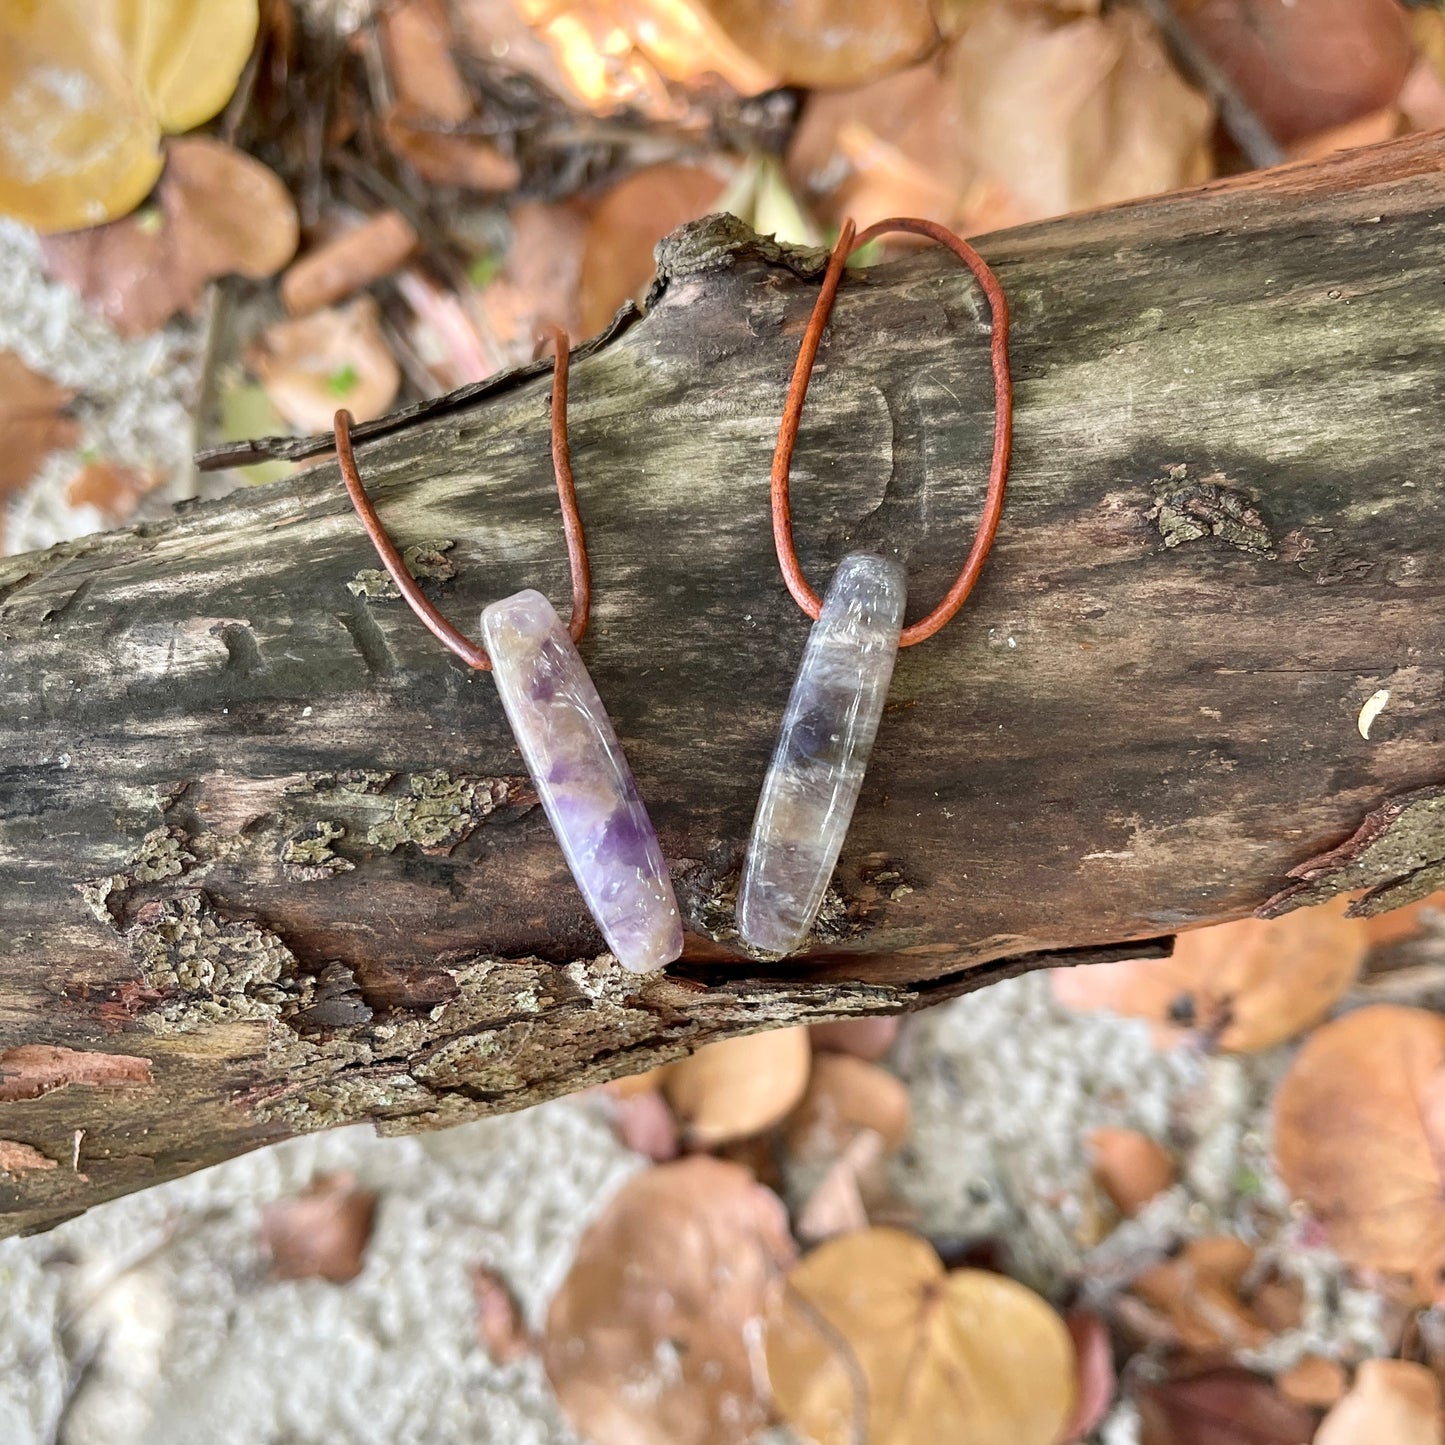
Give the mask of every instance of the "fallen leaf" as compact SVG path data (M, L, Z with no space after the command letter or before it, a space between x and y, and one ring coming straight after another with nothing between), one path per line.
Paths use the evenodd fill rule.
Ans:
M802 1098L809 1078L811 1051L806 1026L775 1030L705 1045L690 1057L671 1065L662 1088L678 1119L687 1142L705 1148L762 1133L785 1118Z
M961 94L949 75L946 54L852 91L816 92L809 96L789 146L787 170L799 192L835 223L847 215L863 226L894 215L914 215L961 227L968 235L990 227L977 225L968 213L967 195L979 172L971 133L964 127Z
M453 59L454 34L444 0L392 0L380 14L379 32L388 74L398 101L415 112L443 124L458 124L473 113L473 98Z
M596 1445L742 1445L768 1420L767 1404L751 1342L794 1252L782 1203L739 1166L699 1155L650 1169L626 1182L583 1237L571 1269L550 1308L543 1348L544 1363L562 1409L577 1432Z
M578 309L578 294L587 239L587 221L579 205L521 200L510 212L512 239L501 272L485 286L482 296L482 310L502 353L515 363L530 358L537 334L547 325L558 325L575 336L583 329Z
M0 1172L18 1178L33 1172L55 1170L58 1166L57 1162L30 1145L17 1141L0 1138Z
M288 423L303 433L329 431L335 411L344 405L358 422L379 417L391 407L400 385L400 371L380 331L376 302L364 295L343 308L328 308L271 326L246 350L245 363L261 382L272 404Z
M1057 27L1039 12L996 2L967 27L948 58L949 78L961 98L962 122L969 134L980 179L992 180L1013 199L1023 220L1099 206L1198 183L1209 177L1214 114L1211 102L1180 79L1151 23L1133 7L1116 7L1100 18L1086 16Z
M1441 1423L1441 1385L1431 1370L1421 1364L1400 1360L1372 1359L1360 1363L1352 1389L1331 1408L1315 1435L1313 1445L1441 1445L1445 1438Z
M1358 1267L1413 1274L1420 1297L1432 1302L1439 1294L1445 1257L1445 1189L1441 1180L1445 1157L1445 1018L1425 1010L1377 1004L1328 1023L1307 1040L1274 1095L1274 1161L1286 1186L1315 1212L1337 1253Z
M767 1324L767 1365L778 1410L788 1424L818 1445L849 1445L860 1440L889 1445L965 1439L971 1445L1054 1445L1071 1414L1076 1390L1076 1365L1071 1337L1062 1319L1038 1295L1005 1276L971 1268L947 1272L932 1247L920 1238L892 1228L874 1228L840 1236L814 1249L788 1276L787 1288Z
M435 185L491 192L507 192L518 186L522 175L517 162L483 134L444 127L423 113L399 103L388 110L382 121L382 131L391 150L420 176Z
M1154 1140L1137 1131L1117 1128L1094 1129L1087 1137L1086 1146L1095 1179L1123 1217L1132 1218L1155 1196L1172 1186L1176 1177L1174 1163L1168 1152Z
M1420 936L1426 931L1431 915L1445 916L1445 892L1436 892L1411 904L1363 919L1367 943L1371 950L1385 948Z
M1380 109L1396 99L1413 59L1409 15L1396 0L1192 0L1178 6L1181 19L1279 143L1287 145Z
M510 1364L533 1352L536 1345L522 1318L520 1309L509 1287L499 1274L485 1266L479 1265L472 1270L472 1282L477 1311L478 1334L484 1350L493 1362L500 1365Z
M870 1131L878 1136L886 1153L896 1152L906 1140L911 1124L911 1105L908 1089L899 1078L876 1065L846 1054L815 1054L805 1092L786 1124L786 1142L790 1151L802 1161L834 1160L861 1132Z
M206 137L187 137L168 143L165 169L154 204L111 224L85 231L47 237L44 246L49 271L77 288L91 307L127 336L154 330L178 311L194 307L206 282L232 272L259 280L275 273L292 258L299 238L296 207L281 180L264 165L230 146Z
M928 0L894 0L881 5L874 0L795 0L784 6L768 0L699 0L705 9L735 44L786 84L811 89L858 86L917 61L938 44L939 36Z
M1280 1396L1291 1403L1320 1408L1332 1405L1341 1398L1347 1387L1347 1378L1343 1367L1336 1361L1317 1355L1305 1355L1293 1366L1276 1376L1276 1388Z
M886 1156L881 1137L871 1130L864 1130L854 1136L833 1161L797 1213L795 1230L800 1240L811 1244L849 1232L866 1228L872 1222L864 1188L870 1193L879 1193L884 1185L879 1170Z
M282 1279L322 1279L335 1283L345 1283L360 1275L374 1220L376 1195L357 1187L355 1176L344 1172L317 1176L303 1193L268 1204L262 1213L261 1240L270 1255L273 1275Z
M1381 143L1400 133L1402 116L1398 107L1392 104L1362 117L1311 135L1289 147L1288 155L1291 160L1319 159L1343 150ZM1368 741L1368 728L1373 719L1362 709L1360 726Z
M685 222L709 214L724 187L725 179L704 167L664 163L635 172L613 187L591 207L579 284L579 308L582 333L591 335L605 327L624 301L640 296L655 272L653 249L657 241Z
M1445 127L1445 79L1438 68L1422 57L1414 62L1397 99L1397 104L1409 130L1419 132ZM1445 23L1445 12L1429 11L1418 14L1433 16Z
M1268 1343L1274 1333L1249 1307L1239 1293L1256 1257L1252 1248L1242 1241L1225 1235L1189 1241L1179 1255L1145 1271L1133 1281L1133 1293L1166 1315L1180 1344L1195 1354L1258 1348Z
M214 116L230 98L256 38L257 0L130 0L127 4L96 6L83 0L48 0L0 7L0 212L17 217L43 233L96 225L128 213L148 194L162 170L160 135L188 130Z
M396 271L414 251L419 239L415 230L398 211L384 210L306 252L288 268L280 282L280 297L288 313L295 316L337 303Z
M810 1031L814 1050L847 1054L875 1063L890 1051L897 1039L902 1020L894 1015L845 1019L810 1026Z
M1267 1381L1242 1369L1225 1368L1137 1387L1135 1398L1141 1421L1140 1445L1309 1445L1316 1424L1313 1411L1280 1399Z
M657 1164L676 1158L680 1151L680 1139L677 1121L660 1090L655 1088L615 1095L612 1107L617 1135L624 1147L646 1156Z
M1306 1041L1277 1090L1273 1102L1274 1158L1283 1182L1322 1221L1332 1247L1347 1261L1359 1267L1421 1275L1433 1269L1445 1244L1445 1198L1440 1165L1445 1155L1440 1103L1445 1054L1445 1018L1424 1010L1379 1004L1358 1010L1319 1028ZM1428 1281L1422 1280L1422 1294L1434 1294Z
M547 85L592 112L604 115L631 109L654 121L679 121L686 113L686 101L673 94L669 81L701 85L714 75L742 95L754 95L778 86L781 77L728 36L702 0L591 0L585 5L571 5L552 0L516 0L516 9L548 51L544 63L524 48L514 59L515 39L495 5L464 0L473 47L480 52L500 42L508 56Z
M653 1092L659 1090L670 1066L665 1064L635 1074L624 1076L611 1080L601 1087L608 1094L619 1099L624 1099L640 1093Z
M62 412L74 398L74 392L31 370L16 354L0 351L0 429L0 500L28 484L43 458L53 450L74 446L79 438L79 426Z
M1245 919L1181 933L1170 959L1128 961L1057 971L1050 976L1055 996L1066 1007L1083 1010L1099 1009L1152 1020L1169 1041L1192 1035L1228 1052L1264 1049L1300 1033L1321 1019L1354 982L1367 949L1367 936L1362 920L1344 918L1345 899L1313 908L1301 909L1272 920Z
M1073 1311L1065 1319L1075 1349L1078 1383L1073 1411L1059 1438L1066 1445L1082 1440L1102 1422L1113 1402L1117 1387L1112 1345L1107 1327L1101 1316L1085 1311Z
M88 461L71 480L66 490L66 501L71 507L94 506L110 523L120 522L131 516L141 498L154 489L163 480L159 472L145 472L110 461Z

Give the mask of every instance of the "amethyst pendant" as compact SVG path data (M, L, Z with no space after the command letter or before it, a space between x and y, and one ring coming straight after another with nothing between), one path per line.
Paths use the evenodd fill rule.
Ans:
M625 968L640 973L658 970L681 955L683 942L681 922L671 881L655 832L607 714L573 642L552 606L541 594L529 588L490 605L482 613L481 628L503 705L547 816L579 888L611 951Z

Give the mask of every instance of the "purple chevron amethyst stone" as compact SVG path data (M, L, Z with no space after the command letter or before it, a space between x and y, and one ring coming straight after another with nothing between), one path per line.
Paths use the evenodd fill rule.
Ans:
M547 816L579 888L611 951L625 968L641 973L658 970L681 955L683 943L681 922L671 881L652 825L605 709L566 628L546 598L529 588L488 606L482 614L481 629L503 705Z
M753 948L775 954L792 953L804 943L818 911L850 825L885 702L896 657L906 597L906 576L899 564L867 553L852 553L839 564L809 636L756 812L737 910L739 934Z

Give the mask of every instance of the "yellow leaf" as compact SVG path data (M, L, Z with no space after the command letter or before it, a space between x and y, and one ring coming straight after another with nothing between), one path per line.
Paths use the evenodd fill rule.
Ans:
M130 63L141 96L162 132L180 134L215 117L231 97L254 44L258 25L258 0L119 0L117 8L131 32Z
M256 0L9 0L0 10L0 210L48 233L90 226L127 214L149 193L162 169L161 134L190 128L216 114L230 96L254 41L257 24Z
M874 1228L838 1237L815 1250L789 1274L787 1290L768 1321L767 1364L777 1407L790 1426L819 1445L932 1445L944 1441L967 1441L969 1445L1054 1445L1070 1415L1076 1390L1076 1357L1066 1324L1042 1298L1008 1277L969 1268L947 1273L933 1248L919 1237L891 1228Z

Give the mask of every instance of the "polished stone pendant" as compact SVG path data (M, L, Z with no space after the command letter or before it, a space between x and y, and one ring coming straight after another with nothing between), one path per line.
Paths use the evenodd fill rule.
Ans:
M906 576L899 564L871 554L853 553L842 560L824 597L820 616L812 627L758 804L740 892L737 918L740 937L755 949L777 954L791 953L804 943L823 899L855 809L893 671L906 600Z
M482 612L481 627L503 705L547 816L579 888L611 951L623 966L638 973L658 970L681 955L683 941L681 922L671 881L655 832L606 711L568 631L547 599L529 588L490 605Z

